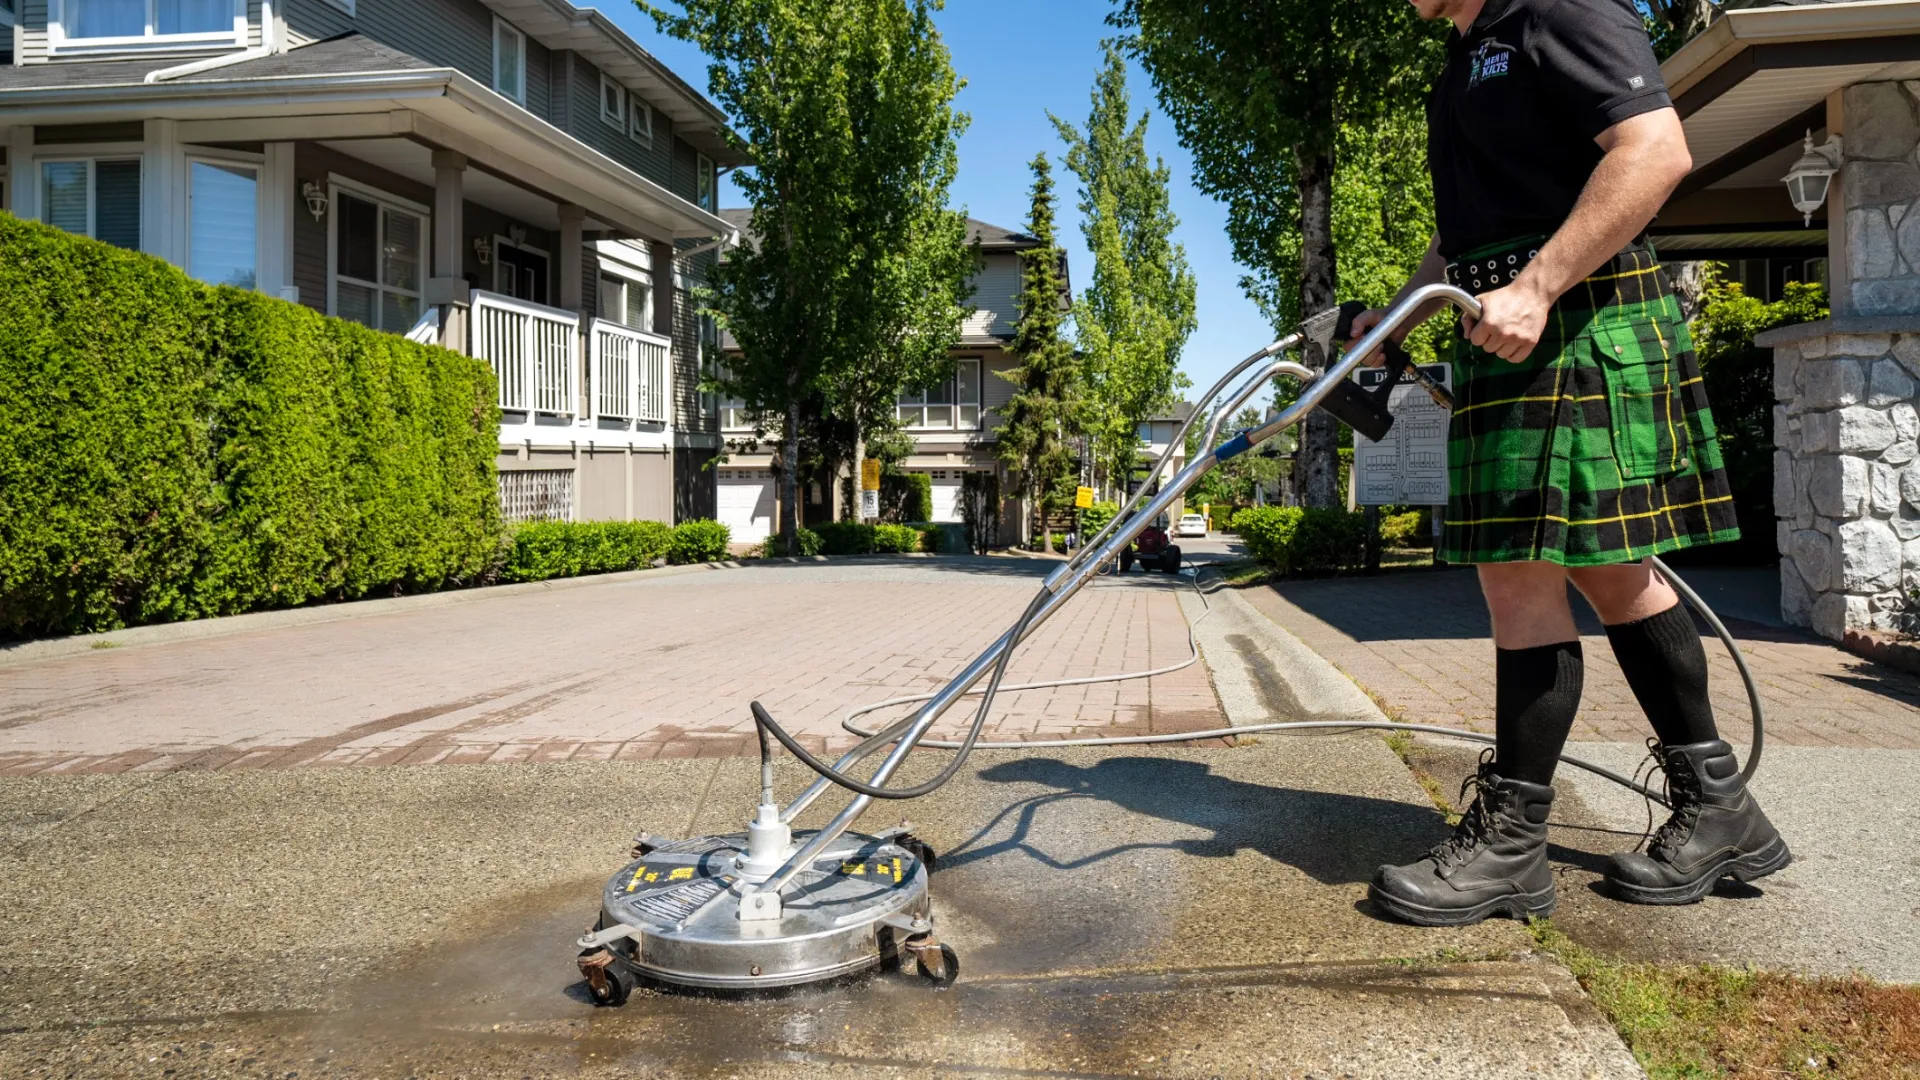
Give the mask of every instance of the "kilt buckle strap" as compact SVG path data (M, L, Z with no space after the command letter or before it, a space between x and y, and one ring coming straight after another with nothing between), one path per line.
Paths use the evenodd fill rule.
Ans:
M1511 284L1539 253L1538 246L1524 248L1517 248L1472 259L1448 263L1444 271L1448 283L1475 295Z

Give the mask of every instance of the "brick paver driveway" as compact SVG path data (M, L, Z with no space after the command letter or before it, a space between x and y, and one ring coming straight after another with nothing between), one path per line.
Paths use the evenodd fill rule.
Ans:
M1409 720L1492 731L1494 659L1489 622L1474 574L1469 569L1283 583L1242 593L1251 602ZM1769 741L1787 745L1920 748L1920 681L1860 659L1818 638L1727 618L1760 684ZM1582 704L1573 739L1635 742L1652 734L1618 668L1601 627L1577 600L1587 664ZM1730 740L1745 742L1748 705L1739 675L1720 642L1709 634L1706 644L1715 709Z
M938 688L1016 617L1050 564L1014 559L940 558L765 565L587 586L215 638L97 652L0 668L0 772L109 771L750 754L755 752L748 702L756 698L817 748L850 745L838 722L851 706ZM1174 579L1138 575L1095 582L1031 640L1011 665L1010 682L1158 667L1190 655ZM1226 724L1203 664L1154 679L1003 695L990 727L991 737L1052 736L1092 729L1109 734L1203 729ZM941 727L948 731L972 714L955 709Z

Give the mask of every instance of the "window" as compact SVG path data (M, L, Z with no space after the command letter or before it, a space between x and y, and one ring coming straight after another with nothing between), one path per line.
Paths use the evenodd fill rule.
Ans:
M901 394L898 400L898 419L904 427L967 430L977 430L980 423L980 361L976 358L958 360L954 376L930 387Z
M603 72L600 77L600 112L602 121L614 127L624 129L626 125L626 107L627 93L621 85Z
M233 0L56 0L50 12L50 43L56 48L69 42L86 46L128 47L238 43L246 28L244 10Z
M494 24L494 72L493 89L514 102L525 105L525 36L510 24L496 17Z
M704 155L697 155L696 182L696 204L702 209L712 212L716 209L717 176L714 163Z
M60 228L133 250L140 248L141 161L137 160L44 160L41 165L41 220Z
M635 95L631 97L629 113L630 123L629 134L636 141L651 147L653 140L653 108Z
M623 276L602 272L598 287L598 317L646 332L652 332L651 290L646 284Z
M218 161L191 160L190 164L188 273L207 283L253 289L256 282L258 219L258 168L251 165Z
M752 430L756 425L757 411L747 409L744 398L726 397L719 400L719 421L722 429ZM724 376L726 372L724 365L716 369L719 375Z
M331 314L393 333L405 333L417 322L421 308L421 266L427 228L425 215L358 193L335 188L332 200L334 228Z

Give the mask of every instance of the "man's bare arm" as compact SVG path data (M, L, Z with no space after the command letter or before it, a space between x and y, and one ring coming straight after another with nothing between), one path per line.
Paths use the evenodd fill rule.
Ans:
M1514 283L1481 295L1482 318L1462 320L1470 342L1514 363L1527 358L1542 335L1549 309L1562 294L1596 271L1645 228L1692 166L1679 116L1670 107L1627 118L1595 138L1606 153L1585 186L1573 211Z

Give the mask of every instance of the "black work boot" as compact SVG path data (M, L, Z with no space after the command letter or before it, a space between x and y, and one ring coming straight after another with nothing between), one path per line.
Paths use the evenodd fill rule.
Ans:
M1622 899L1643 904L1683 904L1698 901L1722 878L1731 875L1744 883L1772 873L1792 861L1788 847L1758 806L1741 773L1731 747L1723 740L1655 748L1664 770L1672 816L1652 836L1646 850L1613 855L1604 876L1609 889Z
M1398 919L1421 926L1458 926L1472 924L1502 913L1514 918L1549 915L1556 905L1555 885L1546 856L1548 815L1555 792L1551 786L1504 779L1493 772L1497 762L1484 761L1464 787L1477 788L1476 797L1452 835L1417 862L1402 866L1382 866L1368 890L1373 903Z

